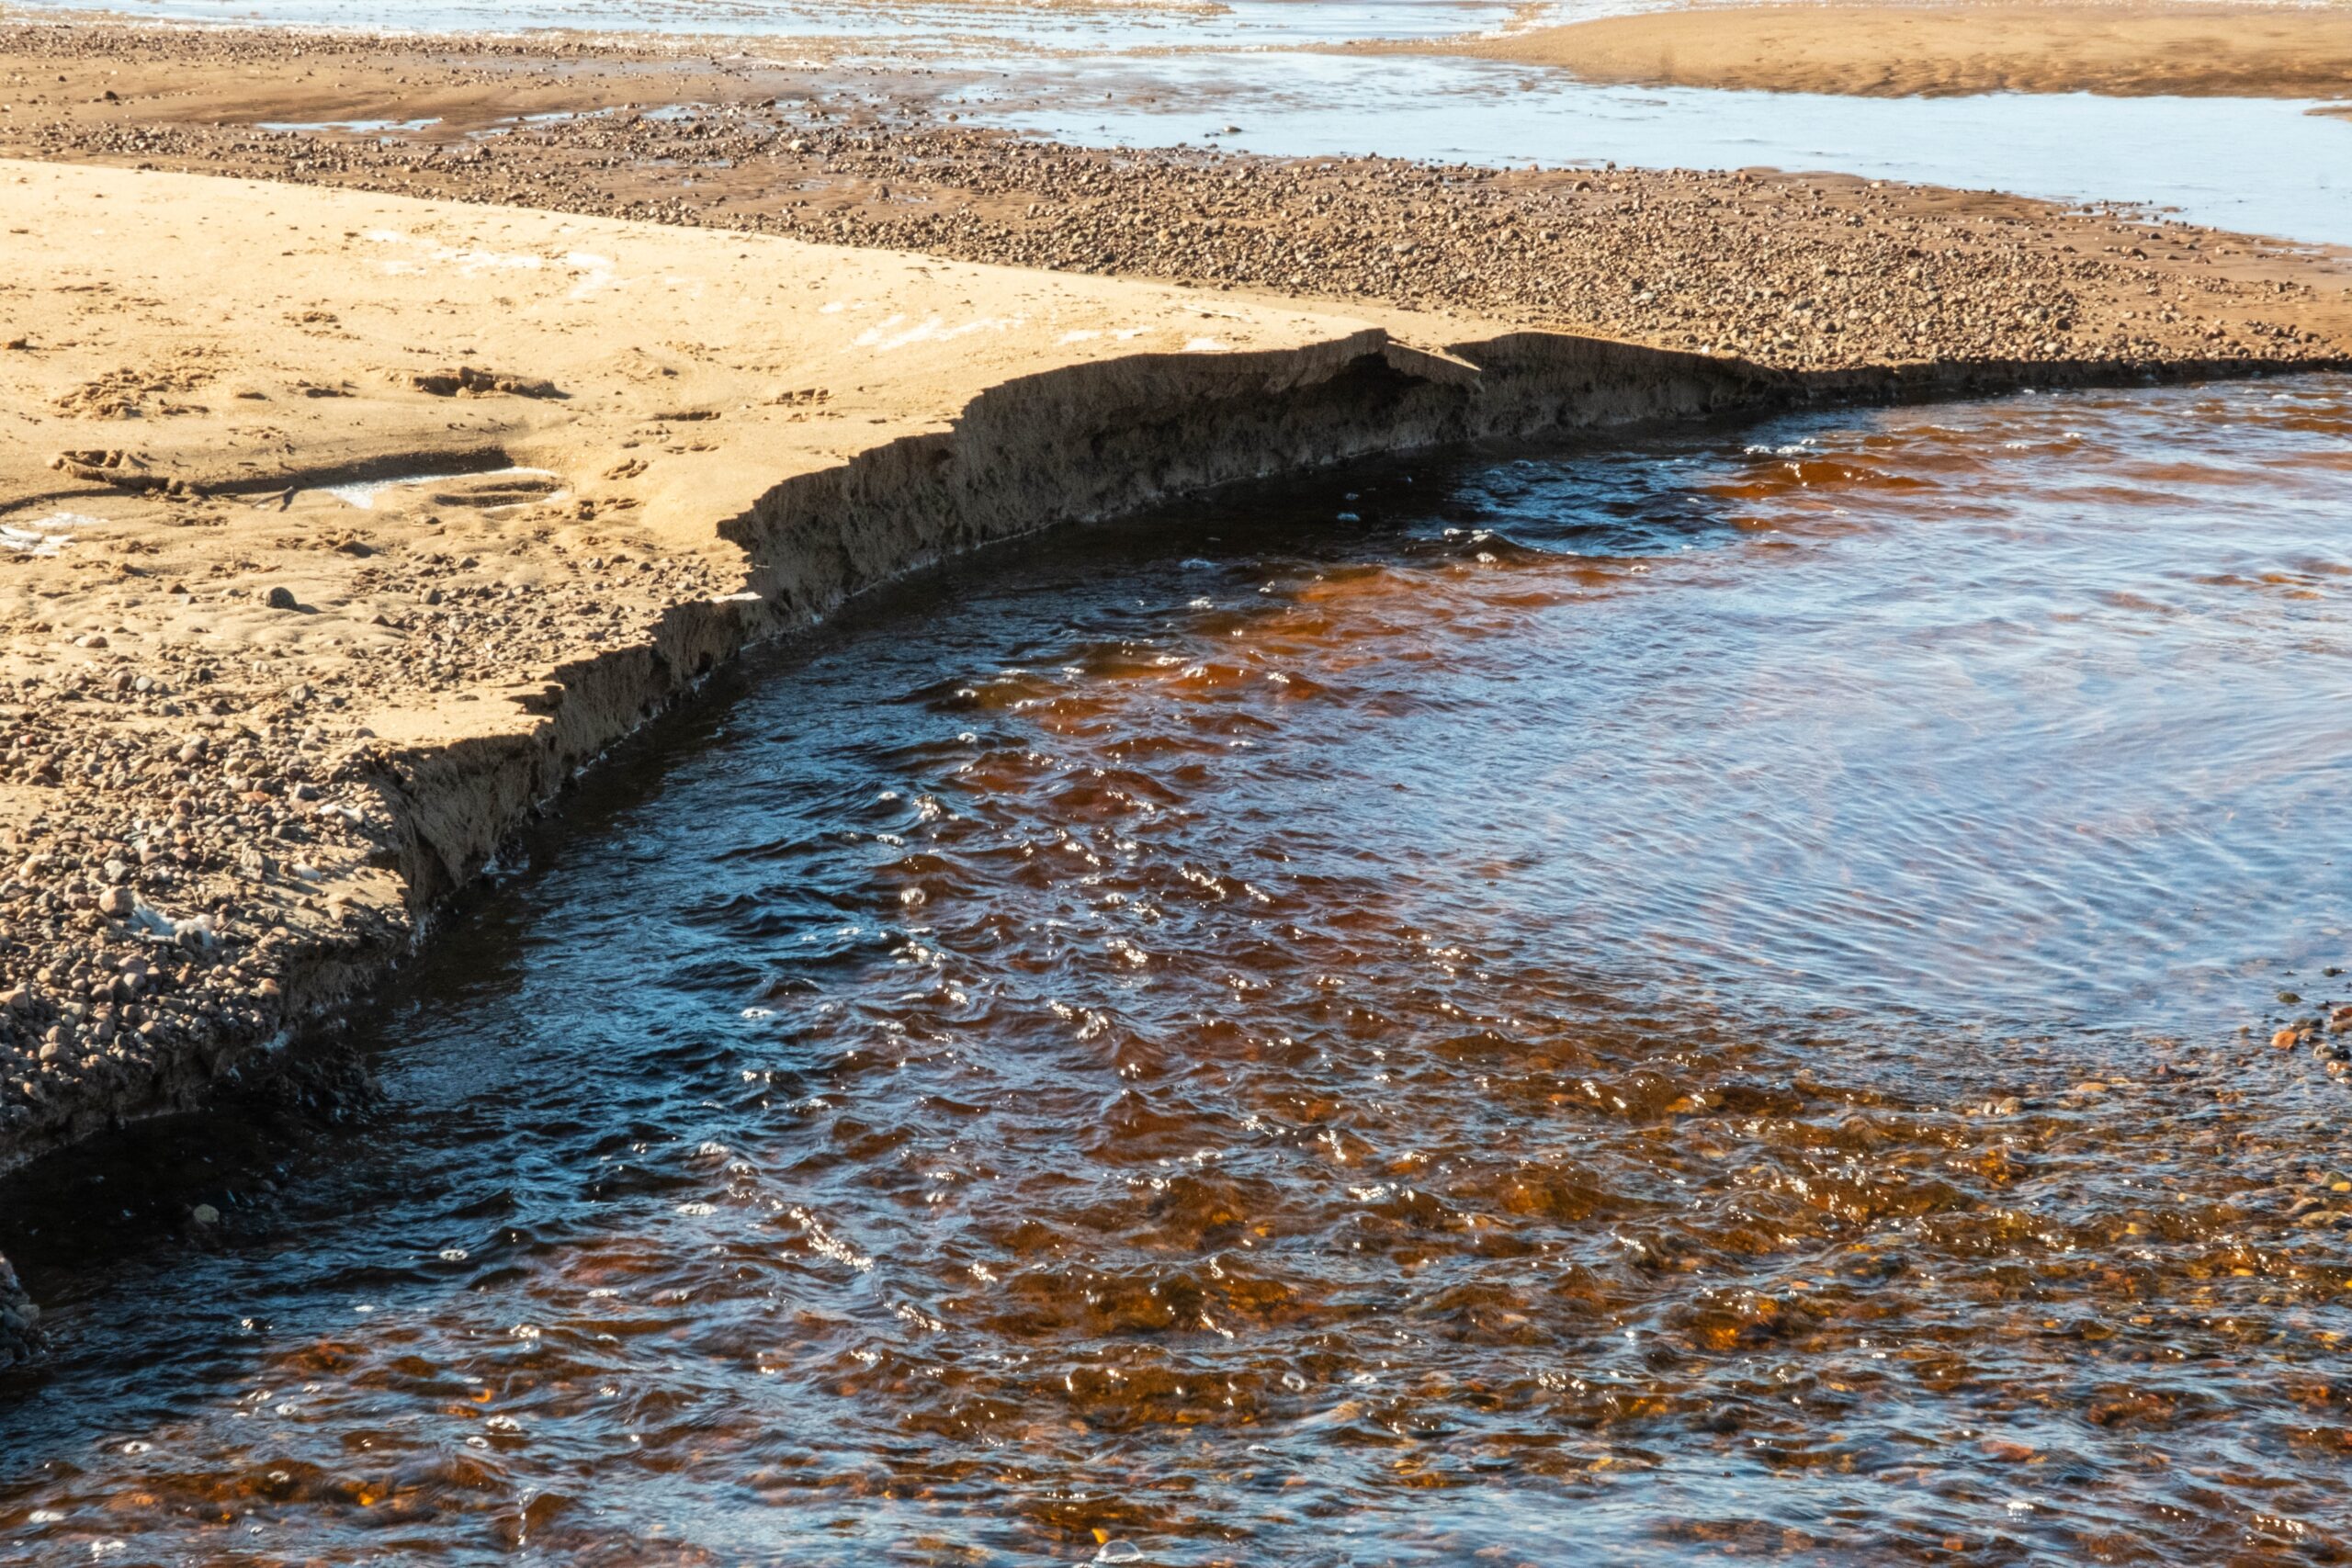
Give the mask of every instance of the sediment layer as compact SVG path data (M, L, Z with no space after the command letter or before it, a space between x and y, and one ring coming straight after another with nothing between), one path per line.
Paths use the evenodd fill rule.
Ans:
M1994 0L1988 4L1713 6L1618 17L1404 48L1557 67L1591 82L1882 96L2016 93L2332 98L2352 96L2352 11L2327 6L2046 5Z

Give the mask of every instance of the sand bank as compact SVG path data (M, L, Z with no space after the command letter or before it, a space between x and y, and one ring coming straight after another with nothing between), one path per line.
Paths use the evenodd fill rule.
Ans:
M575 770L746 641L807 625L858 589L985 540L1354 453L1505 431L1696 412L1760 395L1770 378L1700 357L1524 334L1458 316L1348 313L1163 285L1031 273L645 224L152 173L0 164L0 393L11 416L0 446L0 1167L112 1122L183 1105L257 1046L330 1010L410 944L431 908Z
M1991 4L1934 6L1828 5L1703 7L1606 18L1430 45L1431 51L1559 67L1592 82L1887 96L2010 92L2315 97L2352 96L2352 7L2007 5Z
M2331 260L2182 225L2081 213L2012 197L1771 171L1494 170L1363 159L1286 162L1202 152L1103 152L945 123L885 80L722 56L572 41L542 57L513 40L312 39L243 30L189 32L79 26L0 30L0 73L27 84L0 121L0 153L207 172L921 251L971 261L1271 289L1355 310L1393 305L1736 355L1781 368L1822 372L1911 361L2177 366L2235 358L2280 363L2327 357L2352 322L2352 278Z

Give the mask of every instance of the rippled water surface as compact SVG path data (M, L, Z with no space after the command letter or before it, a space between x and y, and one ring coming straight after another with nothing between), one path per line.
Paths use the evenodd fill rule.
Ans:
M0 1239L53 1307L55 1359L0 1387L0 1559L38 1562L2341 1562L2351 1552L2352 1089L2272 1030L2345 998L2352 382L2310 381L1784 418L1764 428L1392 464L1025 547L875 605L669 726L659 750L594 783L553 840L410 972L363 1038L377 1092L338 1123L297 1110L200 1122L50 1168L8 1192Z

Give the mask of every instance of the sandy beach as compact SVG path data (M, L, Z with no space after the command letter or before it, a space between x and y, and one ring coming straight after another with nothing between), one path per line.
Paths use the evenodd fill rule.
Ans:
M1995 0L1982 5L1924 6L1833 4L1701 6L1544 27L1433 45L1434 51L1555 67L1590 82L1883 96L2013 93L2071 93L2337 98L2352 93L2352 9L2324 6L2306 7L2040 5Z
M1292 163L1196 152L1110 155L831 98L804 70L626 45L394 40L41 25L0 33L0 378L11 417L0 458L0 1168L119 1122L189 1105L243 1061L365 991L523 818L628 730L750 641L808 626L853 592L988 540L1248 477L1445 440L1790 404L2341 366L2352 359L2352 275L2332 257L2246 238L1992 195L1770 172L1472 169L1357 159Z

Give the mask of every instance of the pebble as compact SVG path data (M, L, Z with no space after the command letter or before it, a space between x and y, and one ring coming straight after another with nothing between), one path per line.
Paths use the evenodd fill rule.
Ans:
M401 951L414 935L411 910L360 877L401 863L398 803L417 792L405 754L387 750L353 716L428 694L544 683L562 663L649 637L670 606L721 592L720 567L696 558L642 559L607 546L607 570L552 558L526 596L515 592L510 556L424 549L368 557L363 593L398 611L402 657L347 659L327 639L328 657L299 663L300 648L230 661L194 640L148 634L130 681L121 654L99 649L33 669L0 703L0 783L27 813L0 824L0 1151L51 1148L81 1129L196 1101L222 1065L286 1027L303 976L322 961L343 965L363 948ZM282 868L298 863L312 875L291 883Z

